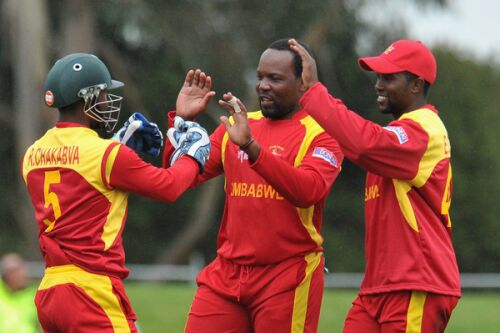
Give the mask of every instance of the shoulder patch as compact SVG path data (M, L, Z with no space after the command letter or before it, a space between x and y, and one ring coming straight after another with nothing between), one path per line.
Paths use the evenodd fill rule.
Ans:
M403 127L399 126L385 126L384 129L392 132L396 134L397 137L400 144L403 144L409 141L408 136Z
M322 147L315 147L312 154L313 157L317 157L322 159L326 161L331 165L335 167L338 167L338 163L337 159L333 153L327 149Z

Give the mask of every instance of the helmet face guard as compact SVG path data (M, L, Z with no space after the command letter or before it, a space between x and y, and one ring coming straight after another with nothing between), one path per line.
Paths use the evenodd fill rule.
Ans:
M81 89L78 94L84 101L84 113L91 118L98 122L103 123L106 132L111 132L115 127L119 118L123 97L113 94L107 93L105 99L100 98L101 92L106 89L106 84L101 84Z
M113 80L106 65L95 55L86 53L72 53L58 60L50 70L44 85L45 97L45 101L47 106L59 109L72 104L82 99L84 100L84 113L91 118L98 122L103 124L106 132L111 132L117 123L121 108L122 97L108 93L108 91L124 86L123 82ZM104 99L103 90L106 94Z

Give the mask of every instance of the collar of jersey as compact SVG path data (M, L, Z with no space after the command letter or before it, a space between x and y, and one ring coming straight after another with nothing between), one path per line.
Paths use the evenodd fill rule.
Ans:
M86 127L83 125L78 123L70 122L66 122L58 121L55 126L58 128L76 127Z

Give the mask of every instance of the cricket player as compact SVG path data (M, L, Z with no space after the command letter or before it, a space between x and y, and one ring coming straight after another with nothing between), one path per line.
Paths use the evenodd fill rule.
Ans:
M384 127L371 122L348 110L342 101L331 96L317 78L315 61L305 49L294 40L290 40L290 45L301 57L304 68L302 78L308 89L301 99L300 104L328 133L338 141L346 157L367 170L365 195L366 243L366 271L358 296L354 301L345 321L344 333L380 332L385 333L443 333L461 294L458 268L451 238L452 225L449 214L452 190L451 147L447 131L439 116L438 110L426 101L429 87L435 82L437 69L436 62L433 55L423 43L413 40L398 40L391 44L382 54L373 57L359 58L359 64L364 70L376 72L377 77L375 88L379 110L383 113L392 115L394 120Z
M27 149L22 160L22 175L33 204L38 225L40 248L46 264L46 269L35 298L39 320L45 333L108 333L137 332L135 324L136 317L125 292L122 280L128 276L122 242L122 233L126 222L128 192L134 192L154 199L170 202L176 200L189 186L198 175L208 157L209 141L207 132L198 130L190 135L176 151L179 158L175 166L168 169L158 168L144 162L130 147L110 139L103 139L98 135L114 129L120 111L122 98L108 91L124 86L122 82L113 80L105 64L93 54L75 53L59 59L49 71L44 85L45 101L48 106L58 109L59 121ZM128 142L132 141L136 130L141 138L153 138L134 146L147 151L155 150L154 143L160 133L157 126L132 116L118 136Z
M338 145L299 105L299 100L306 89L301 80L302 65L300 59L289 47L286 38L272 43L262 54L258 65L256 90L259 98L261 111L247 113L245 106L239 101L240 113L226 102L232 99L232 93L225 94L219 104L226 109L231 117L222 117L222 123L210 136L212 148L204 173L199 176L193 187L223 173L225 178L225 205L217 242L217 256L197 277L198 288L189 313L185 331L209 333L231 332L246 333L317 332L324 282L324 263L321 231L323 205L333 183L340 171L343 155ZM192 82L191 76L197 76L205 83L196 86L198 93L186 83L178 98L176 111L183 119L193 119L204 110L196 102L210 95L211 79L196 72L188 72L186 82ZM166 148L163 162L168 165L171 155Z

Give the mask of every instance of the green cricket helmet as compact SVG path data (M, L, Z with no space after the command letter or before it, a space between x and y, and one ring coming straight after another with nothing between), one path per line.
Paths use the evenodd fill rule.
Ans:
M112 80L109 70L103 62L95 55L86 53L74 53L65 56L57 61L49 71L44 85L45 99L46 106L57 108L62 108L83 99L85 103L84 107L84 111L86 115L99 122L104 123L106 130L109 132L113 130L117 122L121 108L121 104L123 97L107 93L107 99L99 99L99 95L101 91L114 89L124 86L123 82Z

